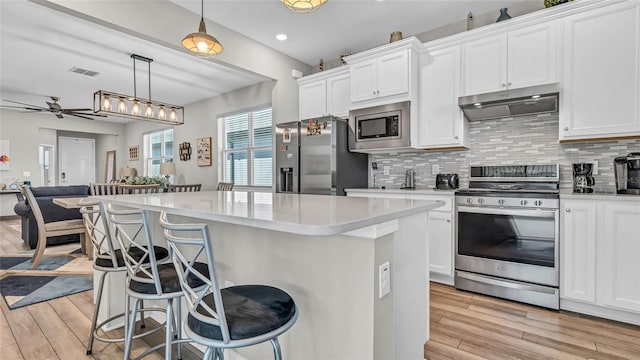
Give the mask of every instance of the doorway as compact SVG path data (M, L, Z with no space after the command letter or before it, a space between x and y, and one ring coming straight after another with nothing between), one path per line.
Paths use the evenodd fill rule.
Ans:
M55 170L54 161L55 157L54 152L54 146L46 144L40 144L38 148L39 156L40 183L43 186L55 186Z
M59 159L58 182L61 185L87 185L95 181L95 140L84 138L58 137Z

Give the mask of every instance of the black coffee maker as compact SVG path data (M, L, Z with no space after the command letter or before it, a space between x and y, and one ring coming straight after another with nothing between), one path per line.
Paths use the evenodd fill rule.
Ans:
M592 193L593 191L592 186L596 183L592 175L593 164L589 163L575 163L577 164L572 164L573 168L573 193Z
M635 152L622 157L618 157L614 159L614 172L616 180L617 194L627 194L640 195L640 152Z

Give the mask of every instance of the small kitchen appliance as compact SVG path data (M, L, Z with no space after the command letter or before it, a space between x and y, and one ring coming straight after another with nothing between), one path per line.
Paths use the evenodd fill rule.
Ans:
M443 190L448 190L457 189L459 186L459 179L458 174L436 174L436 189Z
M592 175L593 164L589 163L576 163L572 164L573 170L573 193L592 193L593 191L592 186L596 183Z
M394 149L410 148L411 143L410 138L410 117L411 101L383 105L353 110L349 111L349 124L354 135L354 141L349 143L349 150L357 152L367 152Z
M616 188L618 194L627 194L640 195L640 152L635 152L622 157L618 157L614 159L614 172L616 180Z
M407 169L405 175L405 181L401 189L415 189L415 177L416 171L412 169Z

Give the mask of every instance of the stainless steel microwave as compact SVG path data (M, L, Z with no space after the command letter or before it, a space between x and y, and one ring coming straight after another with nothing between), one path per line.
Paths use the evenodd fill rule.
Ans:
M354 135L353 150L357 151L368 150L381 150L399 148L406 148L410 146L410 101L396 103L372 107L353 110L349 111L349 123Z

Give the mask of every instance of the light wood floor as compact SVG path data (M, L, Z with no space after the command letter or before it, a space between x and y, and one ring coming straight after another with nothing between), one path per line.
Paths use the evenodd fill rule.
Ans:
M430 360L455 359L640 359L640 327L563 312L555 312L535 307L456 290L452 287L431 283L431 339L424 346L425 358ZM85 356L89 329L93 310L92 291L88 291L9 311L5 302L0 299L0 359L44 360L49 359L123 359L122 344L94 343L93 356ZM1 220L0 225L0 255L12 254L23 250L19 232L12 226L20 223L16 220ZM134 345L134 356L162 341L164 335L158 334L147 342L137 339ZM188 347L183 355L184 360L200 358L196 352ZM163 355L155 353L145 359L162 359ZM112 336L121 336L121 330L114 330Z

